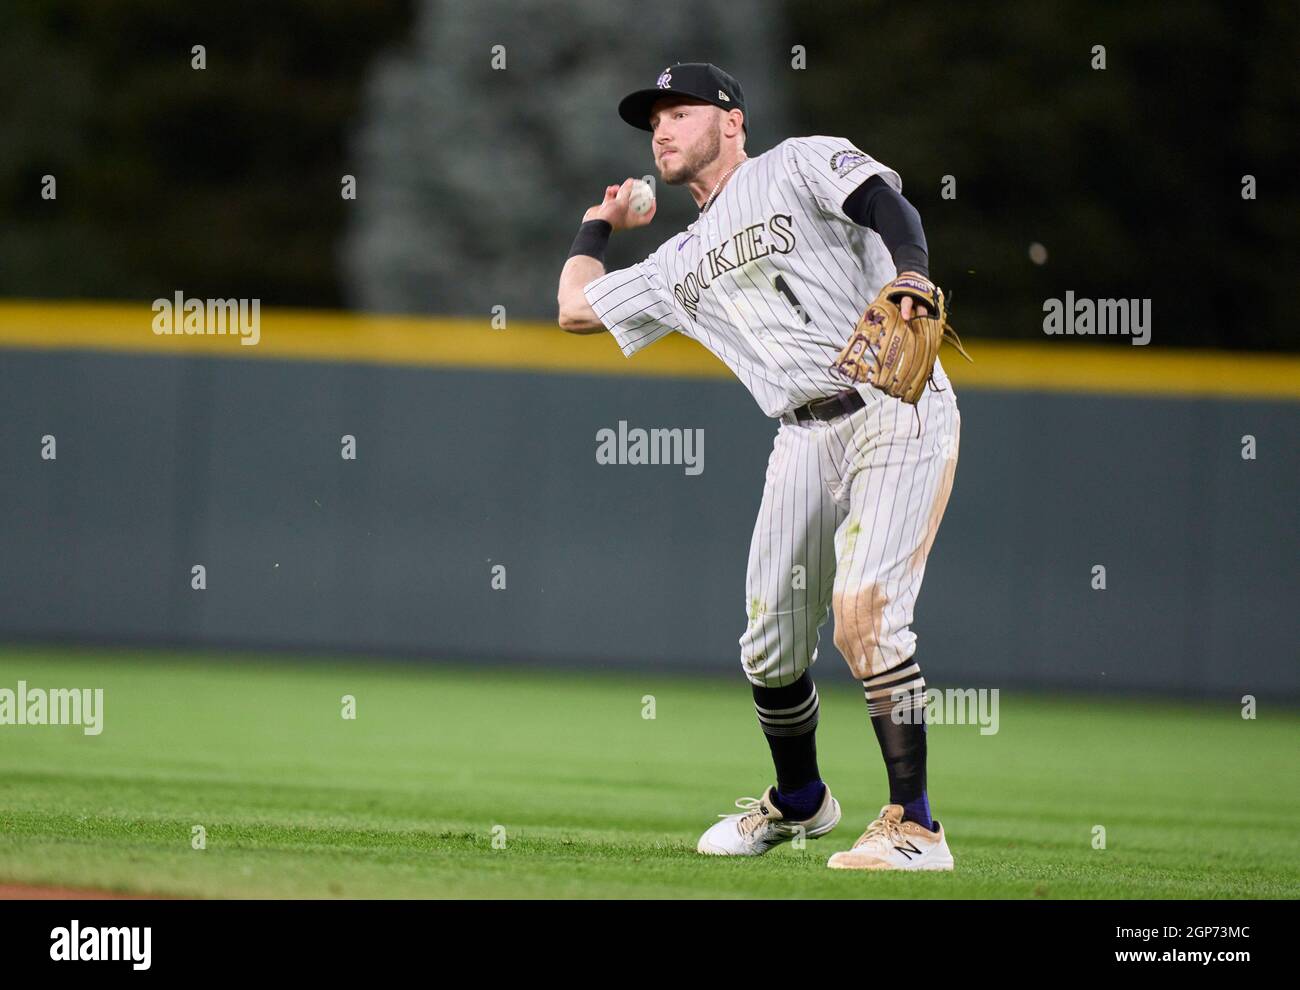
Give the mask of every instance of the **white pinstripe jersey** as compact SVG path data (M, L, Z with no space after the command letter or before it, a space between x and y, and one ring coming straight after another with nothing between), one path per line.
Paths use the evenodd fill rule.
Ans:
M901 193L901 177L842 138L815 136L788 139L765 153L741 162L707 212L686 231L673 236L642 262L601 276L583 288L588 302L628 356L675 330L696 340L722 360L745 385L768 416L776 417L808 401L846 390L851 385L829 369L864 309L897 270L879 235L849 219L841 207L847 195L875 174ZM936 362L935 384L949 387L941 365Z

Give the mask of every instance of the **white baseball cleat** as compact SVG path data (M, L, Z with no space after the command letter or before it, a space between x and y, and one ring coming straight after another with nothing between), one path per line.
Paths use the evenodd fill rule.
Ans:
M738 799L735 803L742 813L718 816L723 820L716 823L701 836L697 844L697 852L709 855L757 856L764 854L779 844L790 841L801 834L807 838L817 838L831 831L841 819L840 807L827 786L819 809L810 818L800 821L786 820L773 802L774 787L769 787L759 799L750 797Z
M872 822L850 850L838 852L831 856L827 865L833 869L950 871L955 864L942 827L936 820L937 831L930 831L917 823L902 821L904 808L900 805L891 804L883 807L879 817Z

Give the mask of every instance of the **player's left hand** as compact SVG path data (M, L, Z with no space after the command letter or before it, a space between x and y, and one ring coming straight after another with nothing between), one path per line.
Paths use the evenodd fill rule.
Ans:
M947 341L969 360L955 332L947 322L947 309L942 291L925 277L913 272L904 272L883 287L860 319L848 341L836 357L831 369L854 384L867 383L912 405L919 401L932 375L941 343Z
M899 306L901 316L904 322L910 321L914 316L923 317L929 315L925 304L905 295L901 299ZM919 277L919 273L908 271L898 274L903 275L911 275Z

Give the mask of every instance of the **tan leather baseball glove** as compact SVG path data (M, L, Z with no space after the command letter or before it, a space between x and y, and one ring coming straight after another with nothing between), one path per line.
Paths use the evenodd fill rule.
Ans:
M861 317L848 341L837 357L831 369L855 384L868 383L913 405L918 402L932 373L941 344L946 340L967 360L972 361L952 327L947 324L947 311L943 291L924 277L914 273L904 273L885 285ZM914 315L917 302L925 306L928 314L904 321L898 304L906 296L912 298Z

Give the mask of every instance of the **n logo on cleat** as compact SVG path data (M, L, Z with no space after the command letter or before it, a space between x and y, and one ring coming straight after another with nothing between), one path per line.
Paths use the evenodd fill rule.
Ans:
M901 853L910 861L912 857L909 852L918 856L921 855L921 850L918 849L910 839L905 846L895 846L894 848Z

